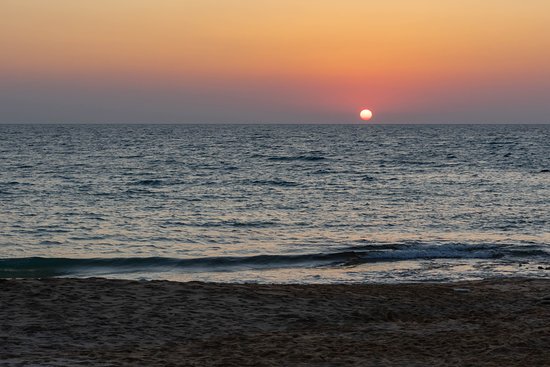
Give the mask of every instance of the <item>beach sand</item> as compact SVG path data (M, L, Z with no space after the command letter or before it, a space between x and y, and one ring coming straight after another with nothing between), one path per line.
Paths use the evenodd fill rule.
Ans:
M521 279L493 280L447 284L355 285L248 285L168 282L164 281L143 282L92 278L84 279L0 280L0 366L550 366L550 280Z

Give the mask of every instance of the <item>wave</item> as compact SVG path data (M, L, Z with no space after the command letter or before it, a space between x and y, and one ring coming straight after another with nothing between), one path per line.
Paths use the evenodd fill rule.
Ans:
M241 269L253 269L291 267L296 266L329 264L338 260L343 261L349 259L345 252L341 254L283 255L261 255L245 257L213 257L184 259L160 257L98 258L53 258L37 257L0 259L0 278L39 277L44 277L106 273L164 272L169 271L233 271Z
M290 187L299 186L299 184L295 182L279 179L274 179L272 180L245 180L246 183L254 185L269 186L275 186Z
M243 227L262 228L278 226L280 223L273 221L263 221L259 220L255 221L248 221L230 220L226 220L228 221L195 223L191 224L191 226L202 227ZM182 226L187 225L180 221L178 225Z
M130 185L139 186L157 187L162 186L169 186L178 185L182 183L182 182L177 180L163 179L143 179L141 180L137 180L130 183Z
M146 179L142 180L139 180L134 182L133 184L137 185L148 186L160 186L164 184L164 181L157 179Z
M292 255L262 255L239 257L211 257L183 259L163 257L94 258L54 258L36 257L0 259L0 278L46 277L75 275L84 276L119 273L162 272L228 272L249 269L273 269L289 267L322 267L331 266L336 267L355 266L369 263L417 260L458 259L503 259L511 261L523 261L535 258L548 259L548 251L542 247L536 246L447 244L441 245L426 245L372 245L351 247L347 250L329 253L319 253Z
M276 156L268 157L267 160L272 161L317 161L326 160L327 158L323 156L317 155L299 155L295 156Z

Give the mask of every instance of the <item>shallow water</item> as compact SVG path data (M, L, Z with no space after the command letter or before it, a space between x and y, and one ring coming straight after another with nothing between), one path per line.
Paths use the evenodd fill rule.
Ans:
M355 125L0 125L0 277L23 276L103 276L129 278L270 282L334 282L450 280L516 275L547 276L550 272L550 125L437 125L409 126Z

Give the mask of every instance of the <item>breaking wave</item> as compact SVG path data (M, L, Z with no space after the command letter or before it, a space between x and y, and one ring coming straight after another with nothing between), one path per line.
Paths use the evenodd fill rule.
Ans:
M227 272L248 269L272 269L288 267L317 267L330 266L334 267L355 266L369 263L414 260L461 259L504 259L512 261L536 257L546 258L549 254L546 250L536 246L447 244L419 246L415 245L391 245L354 247L341 251L329 253L317 253L293 255L263 255L236 257L210 257L185 259L164 257L93 258L55 258L33 257L0 259L0 278L50 277L55 276L91 276L100 274L154 272Z

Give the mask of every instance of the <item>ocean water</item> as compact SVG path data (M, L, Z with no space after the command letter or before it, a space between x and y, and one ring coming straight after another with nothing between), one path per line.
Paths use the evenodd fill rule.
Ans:
M443 281L511 276L549 277L550 271L550 125L107 125L0 125L0 277L97 276L116 278L247 282L308 283Z

